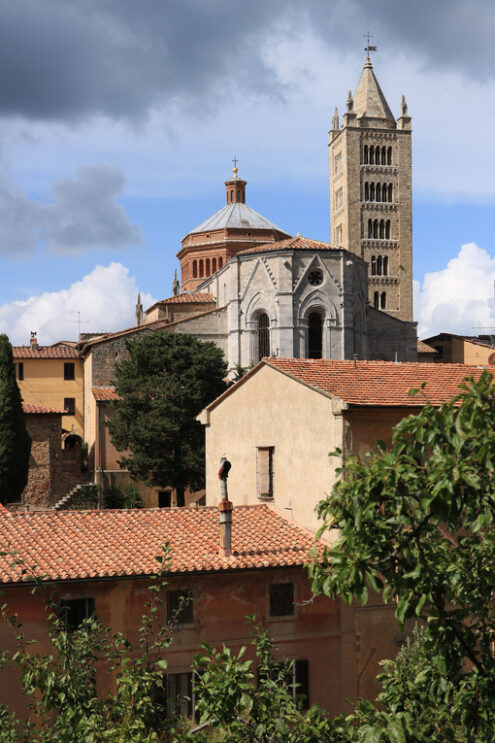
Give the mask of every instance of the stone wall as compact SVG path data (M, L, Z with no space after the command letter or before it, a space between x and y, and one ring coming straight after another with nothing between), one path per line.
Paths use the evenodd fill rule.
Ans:
M410 362L417 362L417 338L415 322L404 322L389 315L385 312L378 311L371 307L367 307L368 336L369 360L405 361Z

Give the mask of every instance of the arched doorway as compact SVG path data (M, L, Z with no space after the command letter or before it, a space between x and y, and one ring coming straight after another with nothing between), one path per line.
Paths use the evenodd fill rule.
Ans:
M323 336L323 319L321 313L317 311L313 311L309 313L308 320L308 358L320 359L322 358Z
M257 337L258 343L257 348L258 352L257 357L258 355L257 361L261 360L262 358L270 355L270 323L268 315L262 312L257 317Z

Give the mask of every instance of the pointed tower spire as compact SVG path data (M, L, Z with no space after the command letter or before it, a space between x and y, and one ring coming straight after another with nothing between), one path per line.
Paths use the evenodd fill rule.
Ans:
M355 92L354 99L354 113L360 118L376 119L383 122L384 120L389 122L389 126L395 128L396 122L373 71L373 67L369 56L367 56L362 75Z
M136 325L138 326L142 325L143 321L143 306L141 302L141 298L140 291L138 294L135 312L136 321Z
M175 269L174 272L174 278L172 284L172 292L173 296L177 296L180 292L180 286L177 275L177 269Z
M336 130L340 129L338 108L336 107L335 106L334 114L332 118L332 130Z

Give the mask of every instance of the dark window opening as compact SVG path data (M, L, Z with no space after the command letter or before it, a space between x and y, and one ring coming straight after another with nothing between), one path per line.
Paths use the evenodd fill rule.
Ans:
M72 631L78 629L84 619L91 617L95 612L95 607L94 598L90 597L85 597L83 598L63 600L60 605L60 614L68 631Z
M369 151L369 160L370 164L374 164L375 160L374 155L374 147L372 146L370 146Z
M381 184L378 183L376 186L376 201L380 202L382 199Z
M24 367L23 362L19 362L16 366L17 366L17 379L20 381L24 380Z
M308 358L321 359L322 355L323 329L323 324L322 315L318 312L310 312L308 320Z
M224 258L220 257L218 259L218 264L219 268L222 268L223 264L223 259Z
M380 300L379 296L379 292L375 291L374 294L374 307L375 309L379 309Z
M162 490L158 492L158 504L159 508L171 508L171 498L172 494L170 490Z
M382 292L380 296L380 308L382 309L386 309L386 292Z
M284 685L288 688L292 698L300 700L302 709L308 709L310 705L309 702L309 662L305 659L299 659L292 662L288 661L280 663L275 662L271 665L269 675L271 680L275 681ZM258 666L258 685L263 677Z
M377 271L376 262L376 256L373 255L371 259L371 274L372 276L376 275L376 269Z
M215 273L217 269L217 262L215 257L213 258L212 259L212 273Z
M369 184L367 181L365 184L365 201L369 201Z
M390 165L392 164L392 147L388 147L387 154L387 164Z
M363 156L363 160L364 164L368 164L368 146L366 145L364 145Z
M207 277L210 275L210 260L208 257L205 262L205 273Z
M199 276L201 279L204 275L204 266L203 261L201 258L199 261Z
M194 620L194 616L192 596L192 592L189 590L173 590L167 592L167 618L175 624L191 624Z
M383 275L386 276L388 275L388 257L385 256L383 259Z
M387 220L385 226L385 239L390 239L391 232L390 231L390 220Z
M268 315L265 313L260 313L257 318L258 351L258 361L270 355L270 332L269 327L270 325Z
M193 278L197 278L197 262L198 261L194 260L192 265L193 267L192 271L193 273Z
M196 715L193 676L193 672L184 672L186 673L170 674L166 675L166 700L167 718L171 719L177 716L186 717L190 719L195 719Z
M64 363L64 380L74 380L75 378L75 364L73 363Z
M65 414L68 415L75 415L75 398L64 398L64 406Z
M260 500L271 500L274 494L273 481L274 477L273 462L274 447L257 447L257 495Z
M393 186L394 185L390 184L388 186L388 201L391 202L393 201Z
M293 583L280 583L278 584L271 584L269 587L269 613L270 617L291 616L294 614L294 598Z

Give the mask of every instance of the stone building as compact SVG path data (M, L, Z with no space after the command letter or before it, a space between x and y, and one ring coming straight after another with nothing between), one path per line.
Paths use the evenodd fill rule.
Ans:
M401 103L401 116L395 120L374 73L369 56L354 95L349 91L342 127L336 107L329 136L331 243L342 247L363 258L368 265L368 294L370 305L408 322L413 319L412 294L412 194L411 121L404 96Z

